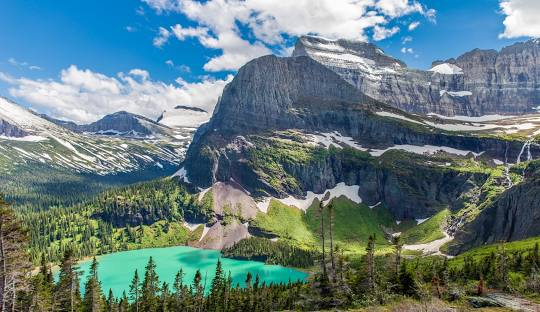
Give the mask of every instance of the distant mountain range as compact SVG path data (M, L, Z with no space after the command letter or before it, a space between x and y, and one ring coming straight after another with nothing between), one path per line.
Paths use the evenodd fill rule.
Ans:
M306 36L300 38L295 46L293 56L306 56L322 64L336 73L343 79L365 94L377 100L411 113L436 113L449 116L459 115L478 116L489 114L519 114L535 112L540 104L540 39L535 39L505 47L499 51L474 49L454 59L433 62L433 67L427 71L407 68L405 63L384 53L382 49L370 43L341 40L328 40L323 38Z

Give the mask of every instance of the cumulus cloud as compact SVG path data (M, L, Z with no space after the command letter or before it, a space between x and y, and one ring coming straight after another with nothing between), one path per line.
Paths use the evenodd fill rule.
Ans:
M376 25L374 28L373 40L378 41L383 40L394 35L395 34L399 31L399 27L395 26L391 28L387 28Z
M387 27L389 22L400 17L416 13L424 16L429 19L434 19L435 11L427 8L415 0L307 0L285 1L253 0L209 0L204 2L191 0L142 0L159 14L166 13L178 13L183 15L196 25L193 28L178 24L167 28L161 28L153 43L157 46L162 46L174 32L176 39L197 38L204 47L220 50L221 54L210 59L204 68L208 71L234 70L252 58L276 51L286 53L288 49L287 38L308 34L314 34L331 38L340 38L367 41L371 29L375 40L382 40L399 32L399 26Z
M153 43L154 46L158 47L162 47L168 41L170 36L170 32L165 28L164 27L160 27L158 31L158 35L154 38Z
M21 78L16 78L0 72L0 79L10 85L9 92L12 96L22 99L32 104L36 110L50 114L54 117L71 120L81 123L88 123L96 120L107 114L122 110L143 115L155 119L163 110L171 109L177 105L184 105L203 108L208 111L212 111L224 87L233 77L229 76L223 80L208 78L199 82L187 82L181 79L172 84L152 80L148 72L141 69L133 69L127 73L118 73L117 77L112 77L86 69L80 69L73 65L61 71L59 80L48 80Z
M420 27L420 23L419 21L415 21L411 23L408 26L408 30L411 31L415 30L419 25Z
M499 35L500 38L513 38L525 36L532 37L540 37L540 19L538 18L540 15L540 1L536 0L504 0L500 2L501 13L506 16L503 22L505 27L504 32Z

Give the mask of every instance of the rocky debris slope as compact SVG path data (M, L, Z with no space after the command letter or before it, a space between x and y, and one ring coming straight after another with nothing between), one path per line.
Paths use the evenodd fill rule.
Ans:
M373 44L341 40L330 40L318 37L307 36L299 38L292 56L307 56L328 67L365 94L380 101L409 112L418 113L436 113L449 116L457 115L478 116L489 114L511 114L533 112L540 104L540 41L536 39L506 47L500 51L475 49L454 59L433 62L433 68L427 71L406 68L406 64L387 55Z

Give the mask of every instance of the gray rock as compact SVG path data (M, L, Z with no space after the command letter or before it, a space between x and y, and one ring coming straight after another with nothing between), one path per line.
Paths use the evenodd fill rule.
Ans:
M409 69L403 62L386 55L374 45L343 40L332 41L316 37L300 37L292 56L307 56L328 67L368 96L406 111L416 113L436 113L450 116L457 115L477 116L488 114L519 114L533 111L540 103L540 42L536 39L506 47L500 51L475 49L454 59L433 62L433 66L440 65L445 63L452 64L460 68L462 72L455 74L442 74L437 72Z

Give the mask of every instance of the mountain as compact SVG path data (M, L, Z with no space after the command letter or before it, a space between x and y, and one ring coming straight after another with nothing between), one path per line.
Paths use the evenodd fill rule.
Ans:
M521 168L540 156L540 147L533 139L540 131L539 115L466 117L452 118L436 115L414 115L374 98L378 90L374 86L367 95L340 71L310 57L296 53L293 57L264 56L247 63L225 88L209 122L198 129L181 168L174 176L199 194L200 200L209 202L216 216L209 224L209 234L198 243L201 247L223 248L246 236L245 227L251 235L286 238L264 225L261 229L260 214L267 215L279 202L309 212L312 204L328 193L333 197L345 196L354 202L371 207L382 206L396 223L385 227L386 234L400 232L401 221L408 220L417 223L410 231L423 232L421 222L432 219L430 227L437 232L428 248L424 239L408 239L406 247L439 252L442 245L453 239L455 234L474 225L475 218L483 215L486 206L527 179ZM367 52L362 57L376 58L378 68L371 73L385 72L390 68L402 68L403 64L384 55L371 44L360 44L351 46ZM221 221L232 215L241 215L242 224ZM535 230L529 227L524 229L520 237L534 236ZM450 217L438 218L446 209L450 211ZM222 209L223 205L241 210L233 212ZM258 213L253 216L253 207L257 207ZM482 244L484 240L477 240L473 245ZM440 73L428 74L443 77Z
M190 127L195 128L206 122L210 119L211 115L210 113L203 109L195 107L181 105L177 105L173 110L168 111L164 111L160 117L157 120L158 123L171 127Z
M318 37L305 36L298 39L292 56L307 56L329 68L362 92L375 99L411 113L434 113L450 116L458 115L467 116L480 116L490 114L518 114L535 112L540 103L540 40L536 39L506 47L499 51L475 49L454 59L434 62L432 68L427 71L407 68L405 63L385 54L384 51L372 44L345 40L330 40Z
M152 137L165 135L172 130L164 125L143 116L123 111L121 111L107 115L95 122L83 125L78 125L73 122L56 119L48 116L44 114L40 114L39 116L60 126L76 132L82 133L84 132L103 135L113 135L137 137Z
M45 118L4 98L0 98L0 177L1 185L0 192L8 194L18 193L24 188L39 189L39 193L46 196L51 188L57 189L60 197L74 194L67 191L67 185L73 186L73 192L99 192L105 185L130 183L170 175L182 160L186 149L190 141L192 130L186 129L172 129L156 123L143 117L123 112L110 115L90 125L78 126L72 123ZM113 133L122 135L99 135L99 133L110 133L112 128ZM98 185L95 190L87 185L94 182Z

